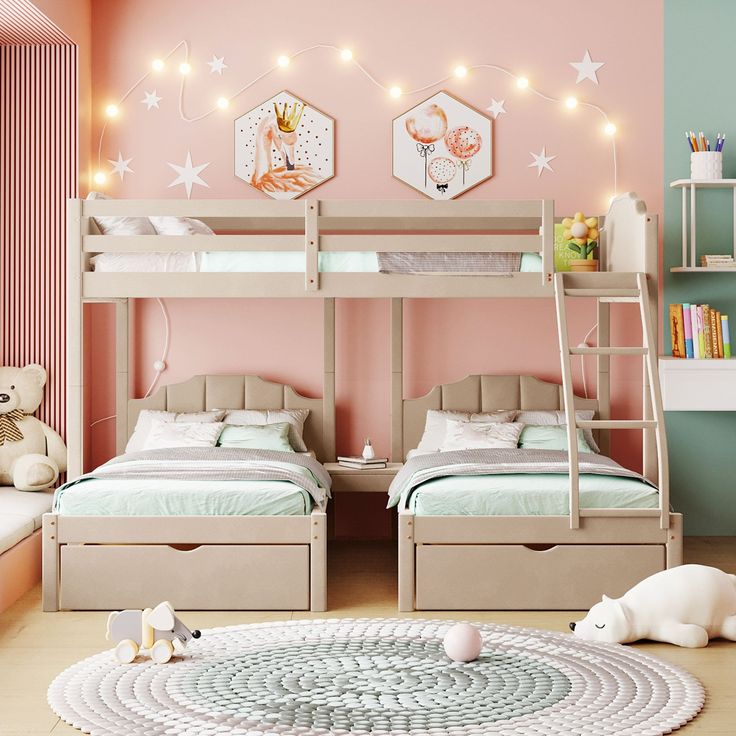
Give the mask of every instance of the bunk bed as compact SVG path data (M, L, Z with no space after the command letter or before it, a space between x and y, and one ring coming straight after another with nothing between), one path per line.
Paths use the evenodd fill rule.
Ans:
M326 201L308 200L284 202L245 200L71 200L69 206L68 301L68 417L69 479L81 475L84 437L83 306L86 302L113 302L116 307L116 383L117 449L122 453L132 428L129 415L142 407L129 393L129 312L132 299L242 297L319 298L324 304L324 373L318 460L334 461L335 298L387 298L391 300L392 460L404 462L405 415L414 405L403 399L402 316L404 298L516 297L555 298L562 285L553 267L554 207L552 200L504 201ZM88 586L96 584L109 568L102 560L104 545L164 545L169 547L231 543L276 554L283 545L295 544L309 547L309 604L314 611L325 609L325 518L312 512L310 535L281 517L228 519L223 517L155 518L113 518L49 515L44 518L44 610L84 607L78 583L66 586L74 572L73 556L100 554L83 574ZM667 564L677 564L677 546L681 536L679 516L669 513L661 408L650 390L657 382L656 369L644 372L644 408L651 419L643 429L644 475L659 486L660 508L634 519L624 519L613 509L581 514L576 502L577 457L570 456L570 514L554 519L555 528L568 531L542 535L544 543L614 544L629 521L621 542L667 545ZM600 261L606 273L590 275L596 285L610 287L598 300L599 344L608 344L610 302L620 300L621 283L643 274L648 283L646 312L656 320L657 267L656 222L634 194L616 198L602 224ZM418 547L469 542L498 543L496 519L485 526L473 518L448 534L429 530L424 521L402 512L400 519L400 608L409 609L415 606ZM210 235L103 235L95 223L100 217L149 217L198 218L215 232ZM194 254L196 266L188 271L136 271L131 261L120 270L95 267L96 256L113 253L122 264L131 253L137 258L164 253ZM213 377L196 378L193 383L164 388L148 401L178 407L214 408L220 404L203 389ZM598 417L604 421L610 417L609 352L598 353ZM254 265L253 254L299 256L299 270L266 271ZM563 370L563 401L566 411L572 405L570 373ZM246 391L243 406L265 409L258 391L250 400ZM214 563L199 567L201 576L217 571ZM262 607L260 593L250 596L251 608ZM607 449L608 427L601 427L601 447ZM294 390L281 386L280 397L296 398ZM348 256L342 263L329 254ZM533 266L524 269L525 255Z

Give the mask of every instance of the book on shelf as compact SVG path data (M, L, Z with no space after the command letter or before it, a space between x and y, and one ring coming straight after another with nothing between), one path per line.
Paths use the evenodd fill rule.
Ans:
M359 462L352 462L344 460L338 460L338 464L343 467L360 470L382 469L387 467L386 461L365 463Z
M703 305L684 303L682 304L669 304L669 312L672 356L677 358L694 359L719 359L731 357L730 334L728 316L707 303Z
M700 256L700 267L731 267L736 266L736 262L734 259L733 255L722 254L708 254Z
M367 459L362 456L338 456L337 458L338 462L342 461L360 464L371 465L369 464L387 463L389 458L385 457L376 457Z

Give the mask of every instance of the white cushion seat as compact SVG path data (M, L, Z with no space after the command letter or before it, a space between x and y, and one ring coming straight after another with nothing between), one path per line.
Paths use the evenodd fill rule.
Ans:
M51 510L53 499L53 491L31 492L20 491L11 487L0 487L0 555L30 535L42 526L42 516Z

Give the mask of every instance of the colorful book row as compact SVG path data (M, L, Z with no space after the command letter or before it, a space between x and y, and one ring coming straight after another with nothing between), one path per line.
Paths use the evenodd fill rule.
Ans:
M669 311L671 335L672 356L677 358L704 359L731 358L731 352L729 324L728 316L707 305L684 304L669 304Z

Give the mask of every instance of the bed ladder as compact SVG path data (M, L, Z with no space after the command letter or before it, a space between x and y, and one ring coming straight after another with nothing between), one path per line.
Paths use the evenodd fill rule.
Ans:
M577 429L640 429L654 431L659 487L661 529L669 529L669 483L667 450L664 426L664 419L657 363L656 339L653 328L646 273L599 273L557 272L554 280L564 402L567 424L570 487L570 528L577 529L580 525L580 517L589 515L579 507L579 456L577 444ZM621 420L599 419L585 421L576 419L571 358L580 355L613 356L643 356L647 389L644 399L644 415L651 413L652 417L639 420ZM570 348L567 329L566 298L578 297L610 302L638 303L642 329L642 347L583 346Z

